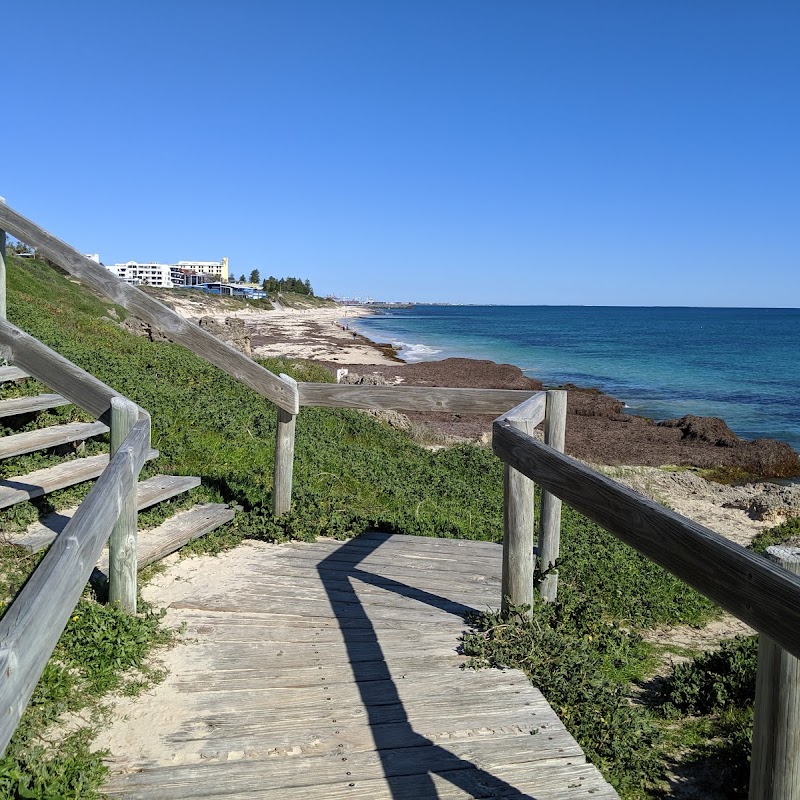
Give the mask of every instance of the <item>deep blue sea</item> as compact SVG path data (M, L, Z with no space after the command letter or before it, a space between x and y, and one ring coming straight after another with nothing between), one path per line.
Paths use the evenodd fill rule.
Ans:
M393 341L406 361L434 360L454 356L489 359L519 366L525 373L551 386L568 382L583 386L595 386L625 402L629 412L659 419L695 414L722 417L737 434L745 438L767 437L781 439L800 451L800 309L764 309L534 306L417 306L410 309L391 310L351 322L351 327L376 341Z

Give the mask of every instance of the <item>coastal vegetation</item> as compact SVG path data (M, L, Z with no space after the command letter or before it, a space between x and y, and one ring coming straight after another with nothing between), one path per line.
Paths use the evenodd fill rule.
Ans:
M271 275L263 280L262 286L264 290L271 294L286 292L303 295L314 296L314 292L309 279L304 279L293 277L287 277L277 278ZM256 270L256 280L251 282L257 282L259 278Z
M153 445L162 455L146 467L143 477L159 472L200 475L204 483L184 501L220 500L243 507L233 523L193 543L186 551L215 553L248 537L271 541L352 536L370 528L393 532L498 541L502 539L502 464L488 448L463 444L433 452L414 443L408 435L355 410L303 408L297 422L294 509L276 522L271 516L275 410L262 398L181 347L130 335L117 324L127 314L36 260L8 257L9 319L148 410L152 414ZM475 632L465 636L464 648L473 666L510 665L526 670L588 754L625 798L655 797L666 790L666 776L694 759L726 765L736 793L746 784L754 645L746 638L725 646L717 655L689 654L694 658L653 683L661 652L643 635L649 630L676 624L701 626L720 613L710 602L576 512L564 509L558 602L535 605L532 622L515 613L504 619L490 612L475 619ZM70 726L71 733L52 734L52 723L64 714L78 714L78 699L120 688L132 692L158 677L149 656L172 640L158 624L157 608L131 619L103 605L87 590L47 669L0 768L0 789L10 797L93 797L104 774L99 756L90 752L91 727L102 720L95 701L81 712L86 726ZM77 503L88 489L78 486L0 513L3 531L21 530L43 511ZM2 602L9 602L38 560L10 544L0 548ZM328 372L309 362L274 358L260 363L304 381L331 381ZM4 478L50 463L47 453L5 461ZM790 522L757 539L755 550L800 534L797 525ZM4 396L36 393L35 381L3 387ZM45 413L58 419L80 419L80 412L68 406ZM141 515L143 524L154 524L166 512L158 507ZM22 427L35 427L38 421L24 417Z

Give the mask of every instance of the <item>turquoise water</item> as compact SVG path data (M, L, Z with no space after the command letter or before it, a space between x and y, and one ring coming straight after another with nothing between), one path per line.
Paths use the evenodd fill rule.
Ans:
M525 373L550 385L565 383L597 387L624 401L630 412L660 419L692 414L722 417L742 438L778 438L800 449L800 309L755 309L513 306L416 306L410 309L391 310L352 322L350 326L374 340L395 342L406 361L434 360L454 356L489 359L519 366Z

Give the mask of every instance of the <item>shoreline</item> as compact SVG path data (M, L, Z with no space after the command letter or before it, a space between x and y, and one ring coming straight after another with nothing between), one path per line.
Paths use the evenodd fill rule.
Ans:
M392 344L374 341L359 331L350 329L351 322L381 312L364 306L324 306L306 309L261 310L209 300L201 304L181 302L175 303L176 311L194 320L211 316L220 322L233 317L251 342L253 356L294 358L314 361L326 367L333 376L343 368L358 376L370 375L369 381L438 387L544 389L542 382L527 376L517 366L485 360L462 358L406 362ZM587 462L614 466L675 467L717 471L717 477L740 482L758 477L773 480L800 477L800 458L788 444L774 440L743 440L736 436L720 418L690 416L659 422L624 411L624 403L596 388L566 385L569 391L567 453ZM414 412L396 417L428 431L431 442L488 441L492 418L480 415L459 415L428 412Z

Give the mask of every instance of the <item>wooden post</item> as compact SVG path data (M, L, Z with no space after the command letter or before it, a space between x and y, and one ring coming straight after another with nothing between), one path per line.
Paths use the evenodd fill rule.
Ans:
M541 498L541 513L538 551L540 570L544 572L555 563L559 556L562 501L558 497L542 489ZM564 452L567 402L567 392L563 390L548 390L546 394L546 405L544 438L545 444L562 453ZM557 598L558 570L554 570L541 581L539 592L545 601L552 602Z
M800 800L800 660L789 654L764 634L759 634L758 667L757 667L754 723L749 792L749 800ZM800 575L800 548L774 546L767 549L766 554L768 558L796 575Z
M119 516L112 530L109 540L109 602L118 604L129 613L136 613L137 605L137 491L135 482L132 489L122 503ZM112 458L139 419L139 409L133 402L121 397L114 397L111 401L110 449Z
M274 474L273 501L273 512L276 519L291 510L291 502L295 433L297 415L288 412L278 406L277 413L277 423ZM297 384L291 377L281 374L281 378L292 383L296 391Z
M504 472L504 529L501 610L506 613L511 606L533 606L534 543L534 482L505 463ZM532 434L536 422L522 418L508 418L509 424L525 433Z

